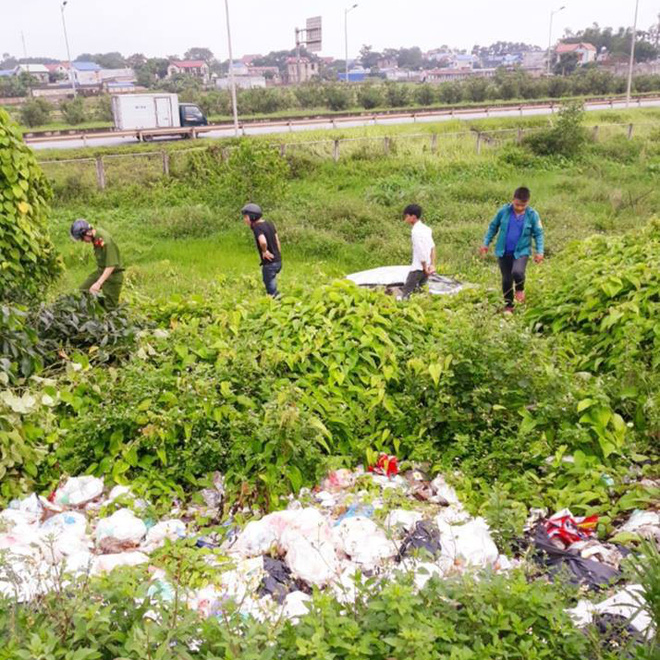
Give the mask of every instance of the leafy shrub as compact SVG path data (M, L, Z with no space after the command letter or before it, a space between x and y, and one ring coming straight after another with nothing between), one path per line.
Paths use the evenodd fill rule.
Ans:
M141 567L116 570L106 576L80 581L71 588L59 588L33 602L18 607L5 600L0 603L0 632L4 638L0 659L45 658L56 660L108 658L194 658L205 660L220 658L288 659L331 658L338 660L430 659L441 658L480 660L506 659L571 660L593 657L587 636L575 628L565 610L569 603L552 585L539 582L528 583L521 571L508 576L489 576L444 580L433 579L420 591L407 579L392 579L377 594L371 581L364 580L354 604L341 604L330 594L316 594L309 612L295 625L286 620L272 625L244 617L230 601L224 604L222 615L201 620L196 613L181 606L185 595L179 592L171 603L148 596L149 583L147 570Z
M60 273L61 266L48 234L47 221L50 210L48 206L51 191L46 179L38 165L32 151L23 142L16 127L11 122L5 110L0 111L0 200L3 204L3 211L0 215L0 251L3 261L0 271L0 300L28 300L42 293Z
M365 85L360 87L357 94L357 103L365 109L372 109L383 105L384 98L380 87L375 85Z
M32 323L39 337L39 351L52 362L59 351L68 351L94 347L96 359L102 362L115 357L134 340L136 329L128 317L126 310L122 307L107 312L96 297L85 293L61 296L54 303L40 306L33 314Z
M27 310L7 305L0 305L0 384L4 379L4 384L30 376L41 364L41 357L37 349L38 337L36 330L27 324Z
M528 145L536 155L555 155L567 157L574 157L581 152L588 139L587 130L583 127L584 109L577 101L563 106L553 127L547 130L535 133L524 138L524 143Z
M29 127L41 126L48 123L52 110L52 106L49 102L42 98L31 99L25 102L21 109L20 117L23 124Z
M288 165L286 159L282 157L277 149L266 144L248 140L243 140L231 153L227 162L223 181L225 198L239 208L245 203L250 201L258 203L266 208L285 197L288 187L287 180L289 173Z
M425 83L417 88L414 95L415 102L420 105L427 106L432 105L436 100L436 95L434 86Z
M616 371L621 375L635 372L642 364L657 369L660 364L660 337L657 324L660 296L660 275L656 266L660 257L660 224L655 220L645 228L622 236L592 237L564 251L551 285L529 310L527 317L538 331L553 334L575 333L580 340L580 352L576 357L580 368L595 371Z
M97 120L110 122L113 121L112 104L112 97L108 94L102 94L97 98L94 109L94 116Z
M77 125L83 123L86 119L86 115L84 101L83 97L76 97L76 98L64 101L60 105L60 110L66 123L70 125Z
M347 84L338 84L334 83L325 87L325 94L326 102L329 108L334 111L339 111L348 109L353 104L352 91Z

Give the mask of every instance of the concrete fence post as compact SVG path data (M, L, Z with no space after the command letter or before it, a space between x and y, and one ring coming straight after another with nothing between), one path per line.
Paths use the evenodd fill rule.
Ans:
M481 132L477 132L476 147L476 152L478 155L481 154L482 137Z
M162 159L162 163L163 173L166 176L170 175L169 174L170 165L169 158L169 154L166 150L161 152Z
M437 151L437 133L433 133L431 136L431 152L435 154Z
M333 158L334 162L338 162L340 158L340 141L339 139L335 139L333 145Z
M390 151L390 138L386 136L387 137L384 137L383 143L384 151L385 155L388 155Z
M283 157L287 156L286 155L286 147L287 147L286 143L282 143L280 146L280 155Z
M593 127L593 139L594 141L598 141L599 135L599 126L597 125Z
M635 125L631 123L628 127L627 136L628 140L631 140L633 136L634 126Z
M96 159L96 165L97 185L100 190L104 190L106 186L106 181L103 160L101 156L97 156Z
M517 143L520 144L522 143L523 137L523 130L522 128L518 128L517 135Z

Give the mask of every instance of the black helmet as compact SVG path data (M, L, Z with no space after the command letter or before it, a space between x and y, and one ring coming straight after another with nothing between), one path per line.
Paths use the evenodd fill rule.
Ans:
M242 215L248 215L251 221L255 221L260 219L263 214L261 207L259 205L252 203L247 203L241 210Z
M72 239L78 241L82 240L85 235L88 231L92 229L91 225L87 221L83 219L76 219L72 224L70 228L70 235Z

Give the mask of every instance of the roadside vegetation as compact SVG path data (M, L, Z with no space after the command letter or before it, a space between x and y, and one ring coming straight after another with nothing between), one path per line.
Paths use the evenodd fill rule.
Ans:
M75 172L53 178L52 188L1 112L0 137L15 156L2 159L0 189L8 211L0 238L13 266L2 270L0 441L1 502L31 491L48 493L64 475L101 474L108 483L126 483L161 511L188 500L216 469L226 476L229 504L242 520L253 512L285 506L289 495L316 484L330 468L356 466L382 451L448 475L471 513L487 517L502 547L514 549L530 507L569 508L577 515L599 514L598 534L605 539L631 511L655 506L660 431L659 326L660 192L660 131L651 128L629 138L617 127L595 139L575 106L552 120L539 119L533 138L489 143L479 156L464 138L433 154L426 140L412 151L402 139L384 156L381 142L357 146L336 164L324 154L292 149L283 155L266 140L242 140L226 155L217 142L185 156L167 177L135 184L128 173L102 193ZM119 570L73 589L69 583L25 606L0 599L1 657L52 660L179 658L537 658L652 659L657 643L604 645L595 628L579 633L564 611L581 594L568 584L533 581L525 565L509 574L431 582L420 591L404 579L377 591L367 578L354 605L345 606L320 593L297 627L286 621L272 627L232 611L203 621L174 601L154 603L142 568ZM476 257L487 221L518 185L529 186L546 231L546 264L529 268L528 306L510 319L503 319L495 262ZM413 200L424 207L438 247L438 271L476 285L449 299L419 296L407 305L339 279L348 272L409 260L409 235L400 219L403 206ZM66 238L71 220L82 216L112 232L127 264L126 306L108 317L76 296L65 297L92 266L91 255ZM281 235L285 261L279 302L262 297L252 239L237 213L248 198L261 202ZM658 627L658 556L628 537L633 566L647 588L646 606ZM197 547L170 545L162 564L172 576L209 575ZM610 118L655 117L642 112L602 115Z

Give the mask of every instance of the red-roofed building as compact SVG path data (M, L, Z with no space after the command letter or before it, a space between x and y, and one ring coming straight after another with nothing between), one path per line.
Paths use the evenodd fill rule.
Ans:
M171 61L168 67L168 78L178 74L191 76L199 79L206 85L210 80L210 69L207 63L201 60L185 60L181 61Z
M584 65L596 61L597 53L596 47L589 43L583 42L578 43L561 43L555 48L556 59L557 63L563 55L574 53L578 55L578 61L579 65Z

